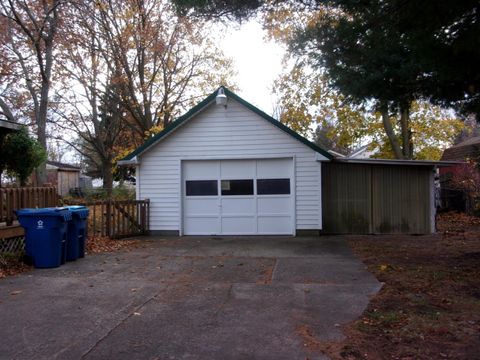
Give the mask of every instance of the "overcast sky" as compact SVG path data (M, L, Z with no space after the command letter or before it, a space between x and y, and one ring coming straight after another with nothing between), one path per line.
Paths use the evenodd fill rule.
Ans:
M255 21L249 21L249 22L227 32L225 37L220 46L224 51L226 55L234 59L236 69L238 73L236 81L240 89L238 95L261 109L268 114L272 115L275 101L271 93L272 83L281 72L281 64L284 51L283 47L271 41L265 41L264 38L265 33L259 23Z

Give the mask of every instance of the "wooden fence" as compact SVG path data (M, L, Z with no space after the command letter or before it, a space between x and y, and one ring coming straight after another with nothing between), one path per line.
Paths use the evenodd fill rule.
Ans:
M15 210L23 208L53 207L58 205L58 197L56 187L25 187L21 188L13 187L0 188L0 257L4 254L19 254L23 253L24 245L23 236L24 238L24 230L16 221Z
M53 207L58 205L58 196L56 187L27 187L17 188L13 187L9 188L0 188L0 223L4 223L8 226L12 225L16 218L15 211L22 208Z
M87 206L90 211L88 221L88 230L89 236L101 236L113 238L120 238L147 234L149 230L149 199L145 200L110 200L88 201L70 201L67 205L80 205Z

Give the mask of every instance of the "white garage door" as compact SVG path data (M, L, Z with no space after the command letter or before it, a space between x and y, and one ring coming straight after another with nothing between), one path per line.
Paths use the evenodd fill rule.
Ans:
M290 234L294 234L293 159L266 159L262 160L228 160L182 161L183 187L183 234L188 235L213 235Z

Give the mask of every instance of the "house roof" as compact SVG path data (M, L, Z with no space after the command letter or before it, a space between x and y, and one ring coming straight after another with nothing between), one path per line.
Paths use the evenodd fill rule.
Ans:
M398 159L388 159L366 158L359 158L361 159L353 158L339 158L335 159L336 162L341 163L360 164L383 165L415 166L446 167L461 164L461 162L455 161L440 161L420 160Z
M22 125L8 120L6 119L0 118L0 127L1 131L6 132L16 131L20 130L21 126Z
M441 160L454 161L463 161L467 158L473 155L478 157L480 150L480 136L476 136L466 140L449 148L446 149L443 154Z
M81 169L80 167L75 165L60 162L48 160L47 159L46 164L59 169L65 170L80 171Z
M330 150L327 151L332 155L333 155L334 158L342 158L346 157L345 155L338 152L330 149Z
M186 113L171 123L163 130L149 139L143 144L120 161L117 163L120 165L127 165L139 155L147 151L155 144L159 142L176 129L183 125L208 106L215 101L219 89L223 88L225 95L230 98L238 102L264 119L296 139L316 152L321 154L328 159L332 159L333 157L329 152L303 137L280 122L240 97L225 87L220 87Z
M349 154L346 156L349 158L354 158L359 154L366 151L368 148L370 144L368 144L363 146L362 146L353 151Z

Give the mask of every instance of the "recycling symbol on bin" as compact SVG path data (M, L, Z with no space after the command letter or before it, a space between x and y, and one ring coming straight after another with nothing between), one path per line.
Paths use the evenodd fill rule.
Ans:
M43 221L42 220L38 220L37 225L37 227L38 229L43 228Z

